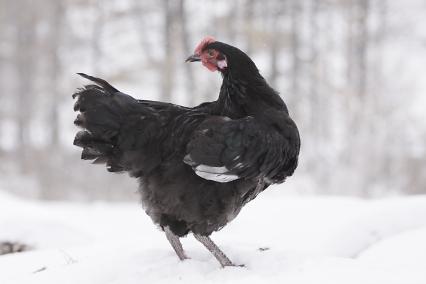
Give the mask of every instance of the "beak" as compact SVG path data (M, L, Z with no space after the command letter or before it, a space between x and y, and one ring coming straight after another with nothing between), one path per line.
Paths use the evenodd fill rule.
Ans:
M199 55L195 54L194 54L190 56L184 61L187 62L192 62L201 61L201 59Z

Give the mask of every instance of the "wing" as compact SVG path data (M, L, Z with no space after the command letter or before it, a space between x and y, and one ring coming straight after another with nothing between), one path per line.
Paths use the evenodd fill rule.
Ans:
M196 129L187 147L187 154L183 162L191 165L196 174L205 179L220 182L229 182L239 179L262 178L269 183L279 183L284 181L286 177L292 175L297 165L300 141L296 126L287 115L281 114L283 119L278 127L272 123L267 124L259 121L252 117L234 120L220 116L208 118Z

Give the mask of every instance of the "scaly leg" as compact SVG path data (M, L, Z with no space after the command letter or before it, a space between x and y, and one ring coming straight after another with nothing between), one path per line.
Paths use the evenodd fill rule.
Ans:
M180 260L182 261L188 258L185 253L184 251L181 243L178 236L175 235L169 228L170 227L165 227L164 229L166 236L167 239L170 243Z
M222 267L229 266L235 266L231 261L219 248L209 237L196 234L194 234L194 237L206 247L214 256L219 262L220 263Z

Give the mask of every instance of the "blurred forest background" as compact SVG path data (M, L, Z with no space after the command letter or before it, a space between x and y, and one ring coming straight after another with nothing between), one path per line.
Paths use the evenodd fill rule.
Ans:
M302 140L301 160L298 172L279 190L291 192L321 194L340 194L373 197L394 194L417 194L426 192L426 2L422 0L273 0L265 1L243 0L160 0L63 0L0 0L0 188L29 198L84 200L124 200L135 197L136 182L126 176L107 173L103 166L94 166L80 160L79 150L71 145L75 134L72 93L85 82L74 73L84 72L107 79L120 90L139 98L167 101L192 106L206 100L215 100L221 83L219 74L210 73L200 65L183 63L203 36L212 35L219 40L239 47L251 56L271 85L281 93L300 129Z

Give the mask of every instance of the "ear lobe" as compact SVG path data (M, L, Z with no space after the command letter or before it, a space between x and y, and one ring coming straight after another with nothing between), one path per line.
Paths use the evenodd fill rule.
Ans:
M226 59L221 60L217 61L217 66L221 69L223 69L227 67L227 63Z

